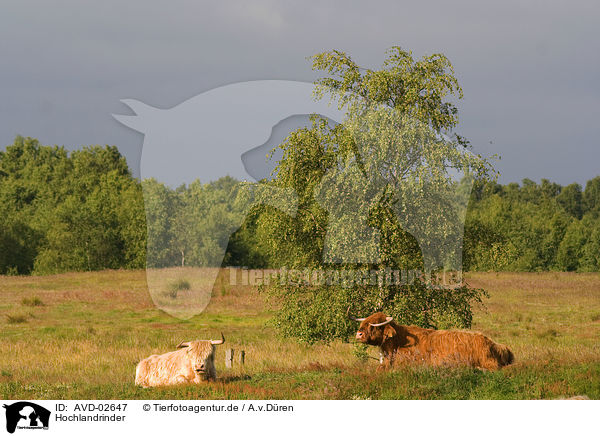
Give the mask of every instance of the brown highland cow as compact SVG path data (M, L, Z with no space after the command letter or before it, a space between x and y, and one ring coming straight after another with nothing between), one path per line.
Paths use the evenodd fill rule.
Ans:
M382 359L382 368L387 368L397 364L408 363L420 363L433 366L459 364L467 365L486 370L496 370L514 362L514 356L507 346L496 343L481 333L467 331L426 329L415 326L407 326L396 324L391 316L387 316L381 312L373 314L366 318L354 319L361 322L356 338L360 342L381 347Z

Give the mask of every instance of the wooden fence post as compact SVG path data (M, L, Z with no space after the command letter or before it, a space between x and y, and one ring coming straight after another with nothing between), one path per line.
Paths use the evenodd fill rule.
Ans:
M232 368L233 364L234 349L226 349L225 356L225 364L227 368Z
M245 362L245 352L244 350L240 350L239 355L239 362L241 366L243 366Z

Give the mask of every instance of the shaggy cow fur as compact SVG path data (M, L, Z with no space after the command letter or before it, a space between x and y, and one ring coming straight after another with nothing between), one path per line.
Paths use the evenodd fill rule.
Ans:
M426 329L414 326L406 326L397 324L393 320L386 325L378 326L370 325L384 323L387 318L385 314L378 312L363 320L356 335L357 340L366 344L380 346L383 358L382 368L389 367L395 364L413 362L426 364L434 366L456 364L466 364L480 369L495 370L514 362L513 353L504 345L496 343L481 333L467 331Z
M162 386L192 383L197 384L207 381L216 379L216 371L214 363L215 347L210 340L185 342L179 345L180 349L161 355L153 355L143 360L137 365L136 372L135 384L145 387Z

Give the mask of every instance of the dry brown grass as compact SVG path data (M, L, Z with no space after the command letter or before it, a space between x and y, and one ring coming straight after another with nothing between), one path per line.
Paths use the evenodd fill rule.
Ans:
M490 292L490 297L485 310L480 309L476 311L473 327L511 346L519 363L524 365L548 361L570 363L600 360L600 323L593 320L593 316L600 308L600 275L595 273L585 274L550 272L548 273L471 273L466 276L467 281L471 286L484 288Z
M203 395L213 398L345 398L359 397L428 398L436 393L426 383L455 383L435 373L428 375L430 382L425 382L421 373L396 381L395 374L373 375L378 363L373 358L363 364L354 357L351 344L336 342L330 345L305 346L277 336L275 330L264 325L271 315L262 297L253 286L228 286L228 272L220 272L205 312L186 321L174 318L155 308L147 289L145 271L104 271L95 273L76 273L39 277L0 277L0 311L6 316L0 317L0 386L5 397L60 398L140 398L143 394L158 397L194 398ZM600 359L600 274L544 273L537 274L491 273L472 273L465 276L470 285L487 289L491 295L486 309L476 309L473 328L510 347L515 354L516 364L505 368L500 376L523 383L523 391L500 392L498 396L515 398L572 396L584 393L592 397L595 391L582 392L577 386L598 379L597 370ZM133 380L137 362L148 355L172 350L182 340L218 338L222 330L228 343L217 349L217 371L221 381L201 392L185 388L148 393L135 390ZM225 348L245 349L247 365L226 369L223 365ZM26 323L10 323L6 315L23 315L22 300L38 297L45 305L27 307ZM539 386L529 378L549 369L557 374ZM164 283L181 275L182 270L164 275ZM472 382L470 374L456 376L467 386ZM494 397L496 391L484 391L478 397ZM564 381L556 368L566 372L571 381ZM491 383L496 383L494 376L481 375ZM376 349L370 349L372 357L378 358ZM399 383L405 383L404 391L398 391ZM452 390L443 398L453 398Z

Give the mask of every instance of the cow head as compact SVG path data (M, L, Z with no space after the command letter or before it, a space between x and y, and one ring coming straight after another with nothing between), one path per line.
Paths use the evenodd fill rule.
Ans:
M214 379L216 375L214 360L215 354L215 345L219 345L225 343L225 338L221 332L222 339L218 340L205 340L181 342L176 348L186 348L186 352L192 368L197 375L206 380Z
M393 323L393 317L387 316L381 312L377 312L366 318L350 318L361 323L355 337L357 341L370 345L381 346L386 340L390 339L396 335L395 323Z

